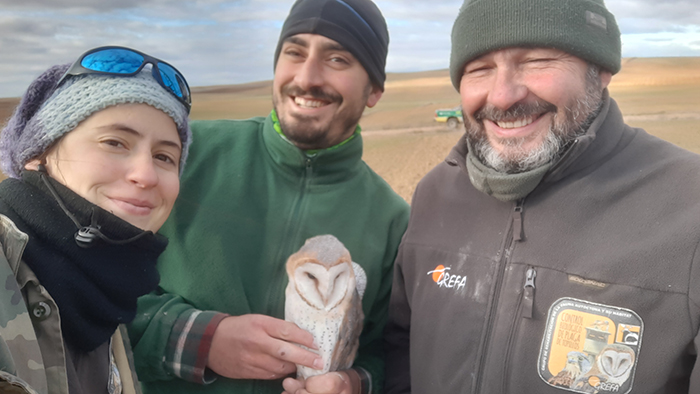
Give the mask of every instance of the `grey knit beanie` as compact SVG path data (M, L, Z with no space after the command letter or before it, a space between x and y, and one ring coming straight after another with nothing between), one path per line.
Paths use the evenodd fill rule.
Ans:
M363 66L367 72L372 83L383 91L386 77L385 68L389 42L389 35L386 22L378 7L370 0L297 0L293 5L289 14L283 25L274 57L275 68L284 40L296 34L318 34L336 41L352 54Z
M459 91L464 68L468 62L484 54L497 50L512 47L534 47L555 48L600 66L614 74L621 69L621 49L620 32L614 17L607 9L603 0L465 0L455 21L452 32L452 49L450 63L450 73L453 85Z
M100 74L89 74L70 77L58 88L54 90L56 84L70 66L70 64L53 66L43 73L30 85L15 111L0 135L0 167L4 173L13 178L18 178L26 163L44 153L51 145L65 134L71 131L92 114L108 107L120 104L135 103L147 104L162 111L171 117L175 123L182 143L182 151L179 169L182 174L191 141L191 133L188 122L188 114L184 105L162 87L153 77L149 68L131 77L122 77Z

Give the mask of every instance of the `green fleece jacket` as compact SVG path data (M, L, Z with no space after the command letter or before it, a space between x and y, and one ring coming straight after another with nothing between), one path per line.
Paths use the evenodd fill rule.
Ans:
M212 372L204 368L213 331L224 315L263 314L283 319L287 278L285 268L286 259L301 247L306 239L320 234L332 234L345 244L354 261L364 267L369 281L362 301L365 321L355 366L362 367L373 376L374 393L381 392L384 364L381 338L387 315L394 259L408 220L408 204L362 161L362 138L358 131L342 145L309 154L300 150L282 136L272 116L239 121L192 121L193 140L186 170L182 177L181 192L170 217L161 230L171 242L159 261L161 292L143 297L139 302L139 314L130 328L139 376L146 393L282 393L281 380L269 381L234 380L221 377L210 383Z

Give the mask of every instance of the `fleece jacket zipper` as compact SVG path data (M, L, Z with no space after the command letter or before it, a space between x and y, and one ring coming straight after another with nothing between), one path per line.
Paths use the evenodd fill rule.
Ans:
M279 284L271 288L275 291L270 291L268 305L277 306L276 310L270 310L271 316L278 316L283 318L284 314L284 296L287 278L285 268L286 259L297 250L293 250L298 239L301 226L301 213L308 195L309 186L313 177L313 159L306 156L304 172L299 183L299 193L288 218L277 258L274 260L280 263L279 275L276 275L275 281Z
M506 268L510 261L511 254L515 244L523 239L522 215L524 199L517 201L512 213L508 231L506 232L507 236L502 248L493 296L494 298L488 313L488 321L484 343L482 348L478 366L478 373L473 392L479 394L482 390L482 382L484 369L492 334L492 330L495 318L497 314L499 298Z

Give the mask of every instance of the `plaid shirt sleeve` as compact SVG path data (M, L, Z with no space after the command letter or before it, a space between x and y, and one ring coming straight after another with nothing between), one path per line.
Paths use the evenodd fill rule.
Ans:
M214 373L206 368L213 335L219 324L228 314L211 311L202 311L191 308L189 311L178 316L169 337L165 357L165 367L168 371L181 379L196 383L205 384L213 382L217 377Z

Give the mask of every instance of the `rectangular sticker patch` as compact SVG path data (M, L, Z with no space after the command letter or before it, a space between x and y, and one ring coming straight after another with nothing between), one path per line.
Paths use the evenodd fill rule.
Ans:
M550 308L546 327L540 351L538 370L540 377L551 386L579 393L617 393L626 394L631 392L643 331L643 322L635 312L627 309L599 304L571 298L563 298L556 301Z
M606 32L607 32L607 21L605 16L589 11L585 12L586 23L591 26L599 28Z

